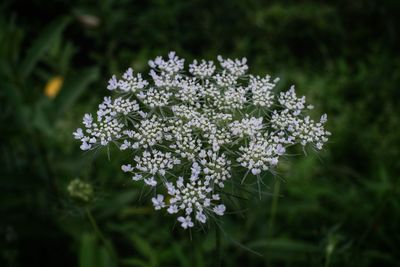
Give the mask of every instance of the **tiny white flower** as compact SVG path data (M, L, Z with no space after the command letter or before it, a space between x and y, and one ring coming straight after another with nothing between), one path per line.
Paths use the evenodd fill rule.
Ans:
M153 198L152 197L152 202L154 206L155 211L156 210L159 210L164 207L165 207L164 196L160 194L158 194L157 197Z
M214 213L220 216L223 216L226 209L225 205L221 204L213 208Z
M176 205L172 205L167 209L168 213L173 214L178 213L178 207Z
M83 124L88 128L90 128L93 121L93 118L91 114L85 114L83 118Z
M133 170L133 166L132 168L131 164L126 164L128 165L122 165L121 168L123 172L132 172Z
M144 182L148 185L152 187L156 186L157 184L156 180L153 178L155 177L152 177L144 179Z
M132 176L132 180L137 181L141 180L142 179L142 175L138 174L134 174L136 175Z
M184 217L180 216L179 218L178 216L178 220L181 224L182 228L186 229L189 228L193 227L194 225L191 219L191 217L187 216L188 217Z
M120 147L121 150L125 150L129 148L130 146L131 148L131 143L129 141L125 140L124 141L123 143Z
M321 117L320 121L321 123L325 123L327 120L327 114L323 114Z
M79 140L83 138L84 136L83 132L81 128L78 128L73 134L75 139L78 139Z
M279 155L283 155L285 153L286 149L280 144L279 143L276 147L276 149L275 149L277 154Z
M205 213L200 212L196 214L196 218L199 222L204 223L205 223L207 219L205 215L203 214Z
M253 168L252 170L251 168L251 171L253 175L257 175L261 173L261 170L257 168Z
M137 142L134 143L130 146L134 149L138 149L140 146L141 145Z
M113 75L111 79L108 82L108 84L107 89L110 90L114 90L118 88L118 82L115 75Z
M91 149L92 146L86 142L82 142L81 146L80 147L81 150L87 150Z
M124 73L122 77L123 77L123 79L129 80L133 79L133 70L132 68L128 68L125 73Z

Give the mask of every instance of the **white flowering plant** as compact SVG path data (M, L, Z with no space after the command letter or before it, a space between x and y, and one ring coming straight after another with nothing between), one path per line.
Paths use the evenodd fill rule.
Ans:
M314 107L307 104L304 96L298 97L293 86L287 91L278 93L274 90L279 79L272 79L269 75L262 77L247 74L248 67L246 58L231 60L218 56L219 69L213 61L195 60L190 64L188 73L184 71L184 59L179 58L174 52L170 52L167 58L158 57L149 61L150 70L148 82L140 73L134 73L130 67L119 79L114 75L109 81L107 88L113 95L104 98L95 115L85 114L83 118L83 127L76 130L73 134L76 139L80 140L82 150L92 150L114 144L121 150L131 150L134 154L121 167L122 171L130 175L133 180L146 186L153 192L154 196L151 200L155 210L166 210L167 213L176 215L177 220L184 229L203 224L225 214L226 209L222 197L225 185L239 179L235 184L239 186L245 182L247 177L254 177L260 183L267 173L273 173L280 160L286 155L289 147L297 145L304 147L308 145L320 151L330 134L324 127L328 117L324 113L318 121L313 120L306 112Z

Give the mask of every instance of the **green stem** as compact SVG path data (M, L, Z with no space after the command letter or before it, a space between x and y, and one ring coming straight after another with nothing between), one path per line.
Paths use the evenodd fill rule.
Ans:
M222 254L221 237L221 231L218 225L216 223L215 228L215 242L216 240L215 254L216 266L219 267L221 266L222 262Z
M278 178L274 184L273 192L273 196L270 209L270 215L268 224L267 235L267 242L269 242L271 237L273 236L274 229L274 225L277 209L279 197L280 185L280 181ZM270 257L269 258L270 252L268 249L268 246L266 246L265 258L266 262L266 266L271 266Z
M271 212L269 220L268 238L269 237L273 236L275 218L276 216L277 209L279 197L280 187L280 181L281 180L277 179L274 185L273 192L273 198L271 204Z
M109 243L106 238L105 238L91 212L87 207L85 210L85 211L91 225L95 233L104 245L110 256L113 260L116 264L117 262L117 260Z
M331 259L330 255L331 254L327 255L325 263L325 265L323 266L328 267L330 266L330 257Z

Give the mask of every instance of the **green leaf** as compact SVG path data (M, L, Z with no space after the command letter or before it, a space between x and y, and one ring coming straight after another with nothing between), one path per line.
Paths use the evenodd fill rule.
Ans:
M157 252L153 250L150 244L144 239L137 235L131 235L130 238L138 252L148 259L149 261L148 266L156 266L157 264L157 257L156 259Z
M0 97L4 96L8 103L10 103L13 107L14 112L18 125L23 127L26 131L30 125L31 124L27 123L29 114L32 113L31 109L28 105L24 105L22 96L16 86L4 80L0 80L0 87L3 91L0 93Z
M84 233L82 236L81 240L79 256L79 266L82 267L97 267L96 264L96 249L97 251L96 239L94 235L88 233Z
M34 41L21 65L21 70L20 74L22 79L23 79L30 75L32 71L38 62L45 54L51 46L51 45L60 35L70 21L70 17L64 17L55 21L42 31L41 35Z
M276 238L278 239L262 240L256 241L249 244L248 245L249 247L254 248L261 247L265 247L271 250L291 252L307 253L311 253L320 252L321 250L319 247L304 241L299 240L295 240L284 238Z
M147 262L144 261L139 259L133 258L129 258L121 260L121 265L124 266L135 266L146 267L148 266Z
M180 243L175 242L173 243L172 244L172 249L174 253L176 258L179 260L180 264L180 266L184 266L185 267L190 266L190 263L187 256L184 253L181 245L178 244Z
M114 267L115 265L114 261L111 256L109 251L107 250L105 246L101 246L99 250L98 264L97 267Z

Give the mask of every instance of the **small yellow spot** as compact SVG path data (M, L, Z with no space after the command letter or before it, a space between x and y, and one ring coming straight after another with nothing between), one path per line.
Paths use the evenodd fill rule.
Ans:
M45 87L44 93L48 98L53 99L57 96L63 84L64 78L61 76L55 76L48 81Z

